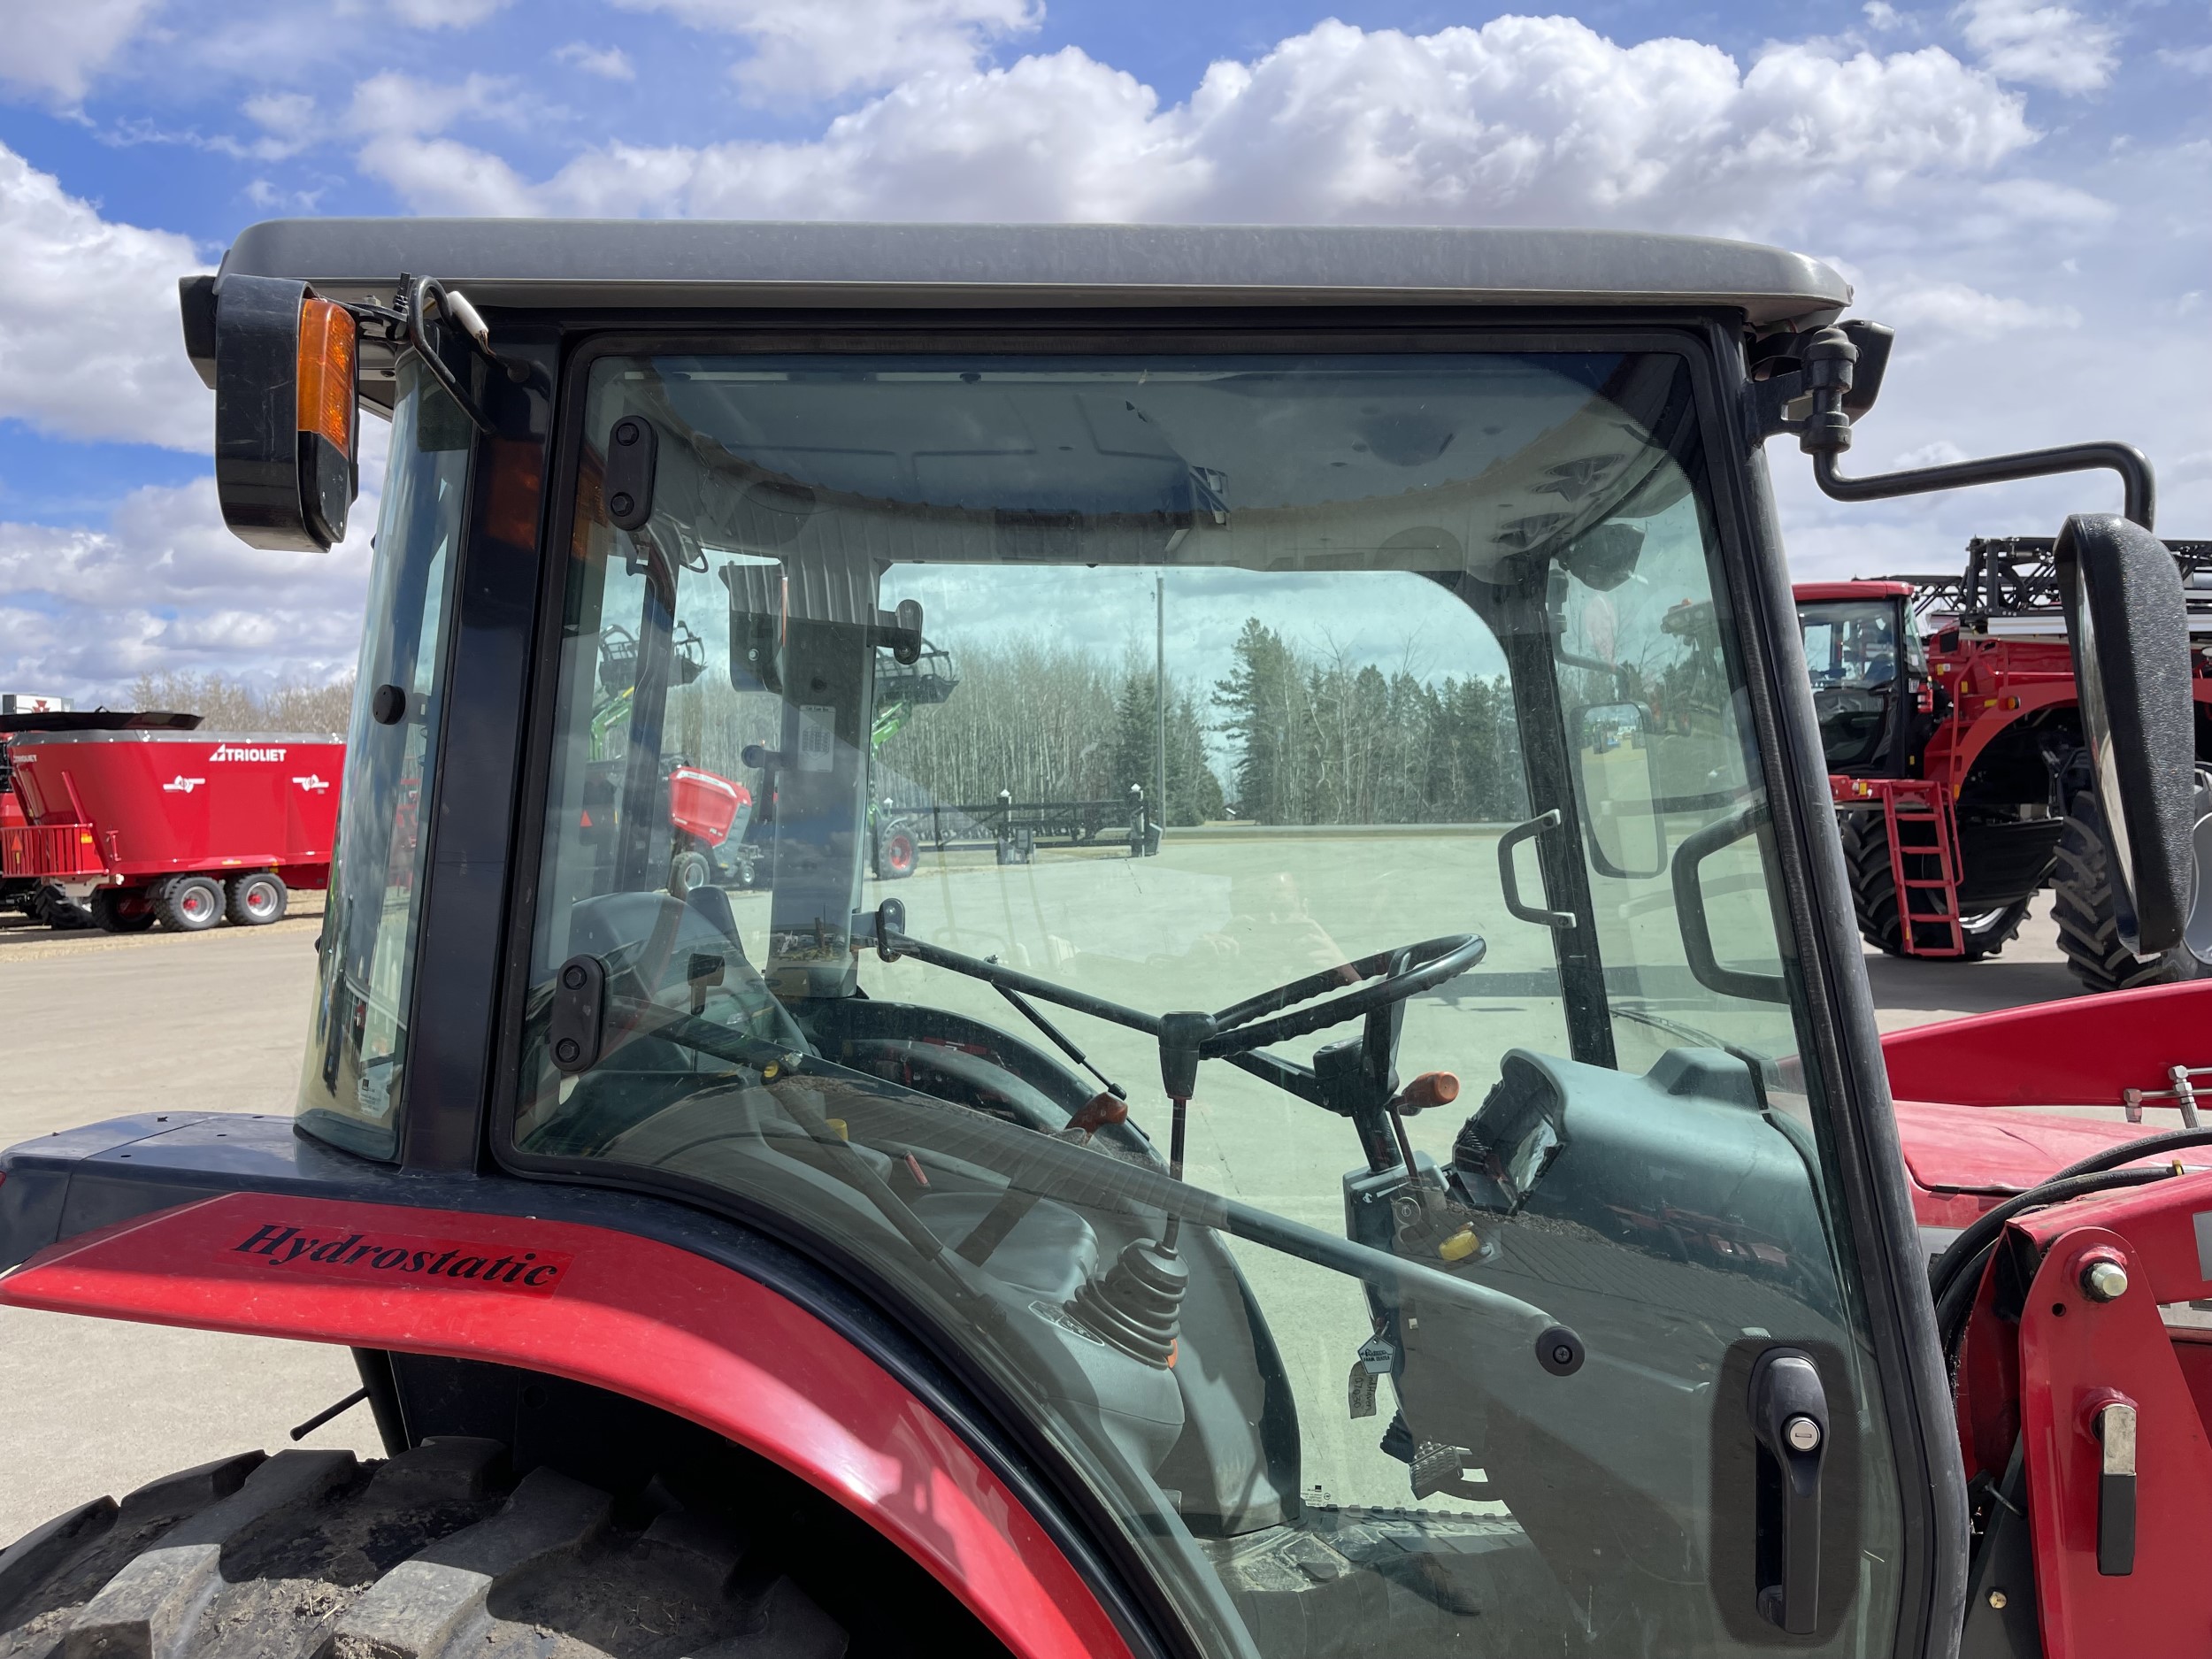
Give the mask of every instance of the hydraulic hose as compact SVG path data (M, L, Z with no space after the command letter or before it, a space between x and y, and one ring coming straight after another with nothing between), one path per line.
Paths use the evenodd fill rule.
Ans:
M2126 1170L2115 1167L2185 1148L2212 1144L2212 1129L2198 1128L2170 1132L2110 1147L2063 1168L2044 1181L2008 1199L1978 1217L1930 1264L1930 1281L1947 1360L1955 1354L1985 1264L2009 1219L2025 1211L2103 1191L2147 1184L2173 1176L2170 1170Z

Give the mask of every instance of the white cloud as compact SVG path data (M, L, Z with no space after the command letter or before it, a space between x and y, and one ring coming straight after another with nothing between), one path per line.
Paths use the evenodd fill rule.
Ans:
M57 180L0 144L0 415L65 438L150 442L180 449L205 449L212 434L211 399L184 356L176 285L179 278L208 268L186 236L106 221L91 204L64 193Z
M1991 72L2003 81L2044 86L2070 94L2093 91L2108 84L2117 64L2115 31L2065 4L2037 4L2034 0L1968 0L1958 11L1964 39Z
M0 682L65 695L83 703L116 699L139 673L180 671L295 682L325 682L349 670L357 655L365 596L368 546L379 504L373 488L383 471L388 427L374 420L364 422L364 495L354 505L347 540L327 555L282 553L249 548L222 526L211 480L134 490L119 503L104 529L0 522Z
M2078 329L2082 319L2075 307L2037 304L2023 299L1993 296L1958 281L1942 280L1921 284L1908 281L1901 285L1864 292L1858 296L1861 310L1901 329L1927 329L1947 338L1977 341L2040 329Z
M926 74L965 70L994 40L1034 31L1044 17L1041 0L616 0L630 10L663 12L694 27L741 36L753 50L732 72L749 94L764 101L782 102L876 89Z
M926 71L836 120L812 141L654 147L612 143L585 152L545 181L526 181L502 160L449 145L434 155L374 148L363 163L419 211L774 217L1623 224L1740 231L1771 224L1778 209L1840 181L1877 196L1918 175L1979 174L2033 141L2018 97L1935 47L1882 57L1793 44L1770 49L1746 70L1716 47L1675 39L1622 47L1572 19L1507 18L1422 37L1325 22L1249 62L1216 62L1187 103L1164 110L1151 88L1071 47L998 68Z
M95 72L105 66L149 19L162 0L73 0L67 4L36 6L35 18L26 13L10 28L6 51L0 54L0 81L23 91L43 94L73 102L82 97Z
M577 41L560 48L554 55L557 60L567 63L585 73L612 81L631 81L635 79L635 69L627 55L618 47L596 48Z
M480 23L507 5L510 0L377 0L373 5L355 2L339 6L342 12L380 16L388 15L407 25L420 29L467 28Z
M2194 74L2212 74L2212 44L2186 50L2161 49L2157 54L2161 62Z

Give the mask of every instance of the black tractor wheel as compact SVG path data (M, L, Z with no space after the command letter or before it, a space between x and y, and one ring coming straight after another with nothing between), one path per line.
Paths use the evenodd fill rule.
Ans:
M265 926L280 920L286 912L289 895L284 882L273 872L251 872L231 879L227 887L226 911L231 923L240 926Z
M127 894L120 888L103 887L93 890L87 906L93 924L104 932L127 934L142 933L152 927L156 920L155 911L146 903L142 894Z
M224 918L227 901L221 884L212 877L196 874L185 874L171 877L155 890L154 910L164 930L188 933L204 931L217 926Z
M387 1462L360 1463L349 1451L303 1450L248 1454L175 1474L116 1502L104 1498L47 1522L0 1555L0 1655L67 1654L87 1659L206 1653L249 1654L258 1659L376 1655L380 1659L664 1659L712 1651L754 1659L840 1659L849 1635L726 1517L685 1508L657 1484L619 1498L545 1467L509 1479L504 1448L492 1440L434 1439ZM765 1517L752 1541L772 1543Z
M78 931L92 926L95 919L89 910L69 897L66 890L57 885L49 884L41 887L31 902L29 913L34 920L58 931Z
M2058 942L2074 975L2090 990L2105 991L2177 982L2202 977L2206 971L2184 946L2149 958L2136 956L2120 943L2101 813L2091 794L2076 795L2057 847L2054 879ZM2200 781L2196 817L2205 816L2209 791Z
M1863 938L1887 955L1905 956L1905 950L1886 818L1880 811L1854 810L1840 815L1840 832L1859 927ZM2032 898L2023 898L2005 906L1962 917L1961 926L1964 957L1947 960L1976 960L1995 956L2016 935L2025 918ZM1924 923L1923 941L1937 931Z
M710 863L705 853L695 848L685 848L678 850L672 857L670 890L687 893L709 885L712 873Z

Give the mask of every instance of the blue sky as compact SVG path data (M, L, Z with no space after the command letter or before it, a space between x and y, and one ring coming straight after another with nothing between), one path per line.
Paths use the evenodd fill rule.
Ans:
M2139 442L2160 466L2165 531L2212 535L2212 415L2207 412L2212 183L2212 10L2202 0L1668 5L1608 0L1551 17L1418 0L1338 5L1083 0L0 0L10 45L0 55L0 688L113 697L147 670L321 678L346 672L359 626L366 532L324 559L253 552L221 532L207 480L210 404L178 348L174 278L211 265L239 227L271 214L457 212L1624 225L1778 241L1832 261L1858 285L1861 311L1900 327L1901 353L1854 458L1863 468L2102 435ZM1810 490L1800 457L1770 448L1793 565L1803 575L1943 567L1971 534L2053 531L2066 511L2116 504L2101 480L2018 487L1875 508L1839 508Z

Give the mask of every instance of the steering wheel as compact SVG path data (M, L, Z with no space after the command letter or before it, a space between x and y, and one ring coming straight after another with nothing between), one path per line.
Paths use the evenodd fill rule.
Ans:
M1340 1022L1377 1012L1458 976L1481 962L1487 943L1479 935L1459 933L1379 952L1266 991L1211 1016L1212 1033L1198 1044L1201 1058L1224 1058L1327 1028ZM1310 1000L1331 988L1372 980L1359 988L1269 1020L1260 1018Z

